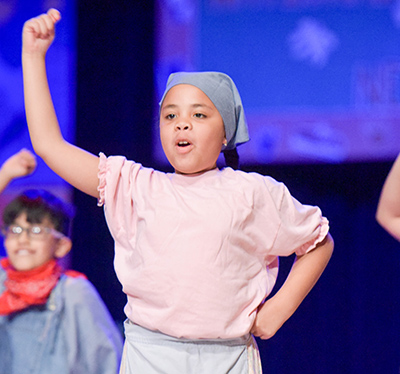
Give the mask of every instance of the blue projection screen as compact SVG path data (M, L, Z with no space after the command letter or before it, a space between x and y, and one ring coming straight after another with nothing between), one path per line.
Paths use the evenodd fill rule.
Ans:
M214 70L226 72L233 78L241 93L249 125L251 141L239 148L242 163L253 164L278 163L332 163L392 160L400 150L400 1L386 0L205 0L159 0L157 10L157 61L155 66L158 100L161 96L168 74L177 71ZM159 160L165 160L157 140L156 155Z

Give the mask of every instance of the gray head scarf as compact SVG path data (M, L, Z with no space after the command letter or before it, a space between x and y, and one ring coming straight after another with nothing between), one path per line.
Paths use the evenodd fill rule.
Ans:
M249 141L248 129L241 99L238 91L233 81L228 75L218 72L180 72L169 75L165 91L160 102L160 106L169 90L176 85L181 84L187 84L195 86L205 93L215 106L223 119L227 142L227 146L222 147L223 151L235 149L237 145L244 143Z

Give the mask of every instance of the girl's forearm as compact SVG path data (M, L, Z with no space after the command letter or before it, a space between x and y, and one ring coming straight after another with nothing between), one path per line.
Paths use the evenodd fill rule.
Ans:
M297 258L285 282L276 294L268 301L275 306L274 310L279 310L283 320L282 325L294 313L304 299L312 289L324 270L332 255L333 249L333 240L329 233L324 240L316 248L302 256Z
M287 310L288 317L292 315L313 287L325 269L331 257L333 251L334 245L332 238L329 233L324 240L316 248L304 255L297 258L284 284L275 296L277 302L281 302Z
M63 141L53 104L48 84L46 71L45 56L23 54L22 59L24 90L25 108L28 126L32 144L36 153L46 161L53 153L53 147L58 148Z
M46 70L45 57L40 55L23 54L22 58L25 104L27 121L32 144L36 153L42 158L51 169L65 180L77 188L86 193L98 198L98 179L97 175L98 169L98 157L83 150L65 141L62 135L51 96L48 83Z
M256 316L255 322L251 330L253 334L263 339L270 339L290 317L296 310L317 281L328 263L333 251L333 241L329 233L324 241L318 245L314 250L298 258L294 264L284 284L274 296L263 304L259 309Z

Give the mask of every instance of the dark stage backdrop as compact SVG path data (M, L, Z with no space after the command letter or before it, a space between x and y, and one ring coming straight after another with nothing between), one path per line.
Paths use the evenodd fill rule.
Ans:
M77 44L78 66L77 71L76 144L95 154L102 152L107 155L122 154L128 158L145 161L150 160L151 150L151 135L153 88L153 1L78 1L78 34ZM74 222L74 249L72 261L75 268L84 272L95 284L116 320L122 321L124 317L123 310L125 299L113 269L113 242L105 222L102 208L96 206L96 200L76 190L74 199L78 212Z
M374 216L379 193L392 162L380 162L334 164L246 165L245 169L267 174L285 183L297 199L304 203L319 205L331 223L331 231L336 243L334 255L324 274L295 314L271 340L259 342L263 361L264 373L272 374L399 374L400 350L400 306L399 302L400 282L400 245L377 225ZM76 143L94 153L122 154L147 166L159 167L152 157L153 102L154 26L154 4L150 1L114 1L78 1L78 46ZM74 225L74 252L72 260L74 268L85 272L96 286L116 320L122 321L125 300L113 269L113 244L105 223L102 208L98 208L94 199L75 191L74 198L78 213ZM283 258L278 287L291 264L292 258Z

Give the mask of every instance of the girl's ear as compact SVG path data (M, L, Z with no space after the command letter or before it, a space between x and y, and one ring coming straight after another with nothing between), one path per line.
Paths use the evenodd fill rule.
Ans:
M60 238L57 243L56 245L56 249L54 254L56 258L62 258L67 255L70 251L72 247L72 243L71 239L65 236L61 238Z

